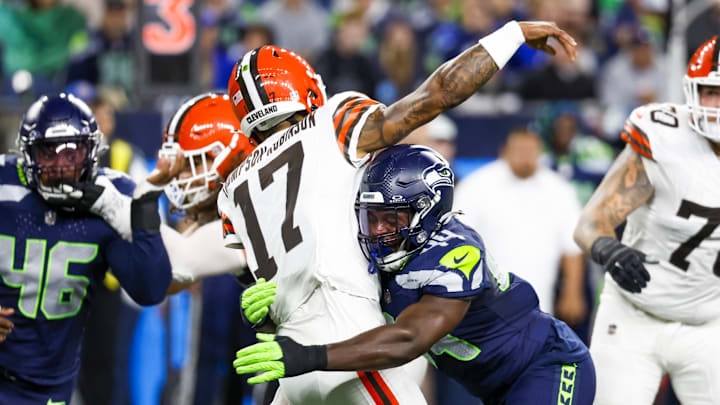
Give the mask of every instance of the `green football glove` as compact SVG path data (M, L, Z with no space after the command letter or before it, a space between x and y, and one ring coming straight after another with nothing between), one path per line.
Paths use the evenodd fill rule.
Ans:
M281 336L276 338L274 334L257 333L256 336L260 342L242 349L236 353L236 359L233 364L237 374L251 374L260 372L261 374L248 379L248 383L252 385L275 380L282 378L295 376L316 370L324 370L327 366L327 350L325 345L313 346L305 346L297 343L289 337Z
M275 281L266 282L264 278L259 278L255 284L243 291L241 298L241 306L243 314L253 327L259 326L265 319L269 311L269 307L274 301L277 289Z

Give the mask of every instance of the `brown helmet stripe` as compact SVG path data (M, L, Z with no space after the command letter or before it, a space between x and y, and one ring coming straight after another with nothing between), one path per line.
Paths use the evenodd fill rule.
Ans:
M254 82L255 87L263 105L266 105L270 103L269 97L263 84L258 69L258 56L262 48L259 48L253 52L250 59L250 72Z

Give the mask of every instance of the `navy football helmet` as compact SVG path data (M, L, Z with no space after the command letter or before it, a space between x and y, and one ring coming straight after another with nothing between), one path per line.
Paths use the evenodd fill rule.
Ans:
M409 257L420 250L441 227L450 216L453 202L454 174L448 162L435 151L425 146L404 144L389 147L377 155L365 170L357 197L355 207L360 230L358 237L363 253L370 262L371 266L386 271L398 271L403 267Z
M58 195L83 186L93 181L97 170L98 150L103 136L89 107L81 100L69 94L61 93L53 96L42 96L30 106L21 121L17 140L17 145L23 158L23 170L26 182L37 189L40 194L47 200L49 195Z

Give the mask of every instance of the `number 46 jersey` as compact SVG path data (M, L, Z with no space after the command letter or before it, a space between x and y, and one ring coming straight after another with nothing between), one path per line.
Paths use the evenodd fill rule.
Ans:
M245 248L249 268L257 278L274 279L281 292L271 307L270 314L276 324L282 324L298 306L304 302L321 282L344 292L374 300L379 299L379 283L376 276L369 274L357 241L357 223L354 212L355 195L360 178L360 167L367 161L367 156L357 157L356 150L359 133L368 116L381 106L360 93L344 92L329 99L327 103L290 128L277 132L261 143L242 165L232 172L218 197L218 208L222 217L225 246Z
M648 203L638 208L629 215L622 242L659 260L659 264L645 264L652 279L639 295L619 289L626 298L645 311L663 319L694 324L704 323L720 316L720 208L720 158L714 153L709 140L689 127L690 113L685 105L665 104L651 104L635 109L627 120L622 137L641 156L648 177L654 188L654 195ZM606 281L612 284L611 277L606 276Z

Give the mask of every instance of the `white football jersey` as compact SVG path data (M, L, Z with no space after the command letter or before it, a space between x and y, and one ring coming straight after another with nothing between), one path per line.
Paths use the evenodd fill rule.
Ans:
M329 99L327 103L290 128L277 132L261 143L242 165L230 174L218 198L218 207L223 218L223 232L226 246L244 246L248 264L255 277L275 280L280 293L271 307L270 315L277 325L286 321L292 312L305 301L321 282L347 293L375 300L379 299L379 282L376 276L370 274L357 240L357 222L354 211L354 202L361 175L359 168L367 162L368 156L357 156L356 149L360 131L367 119L381 104L360 93L344 92Z
M720 205L720 158L713 152L709 140L689 128L690 116L686 105L664 104L651 104L634 109L626 123L622 138L640 154L649 179L654 188L654 195L648 203L638 208L629 215L622 242L660 260L658 264L646 264L651 280L639 295L620 289L623 295L640 308L662 319L698 324L720 317Z

